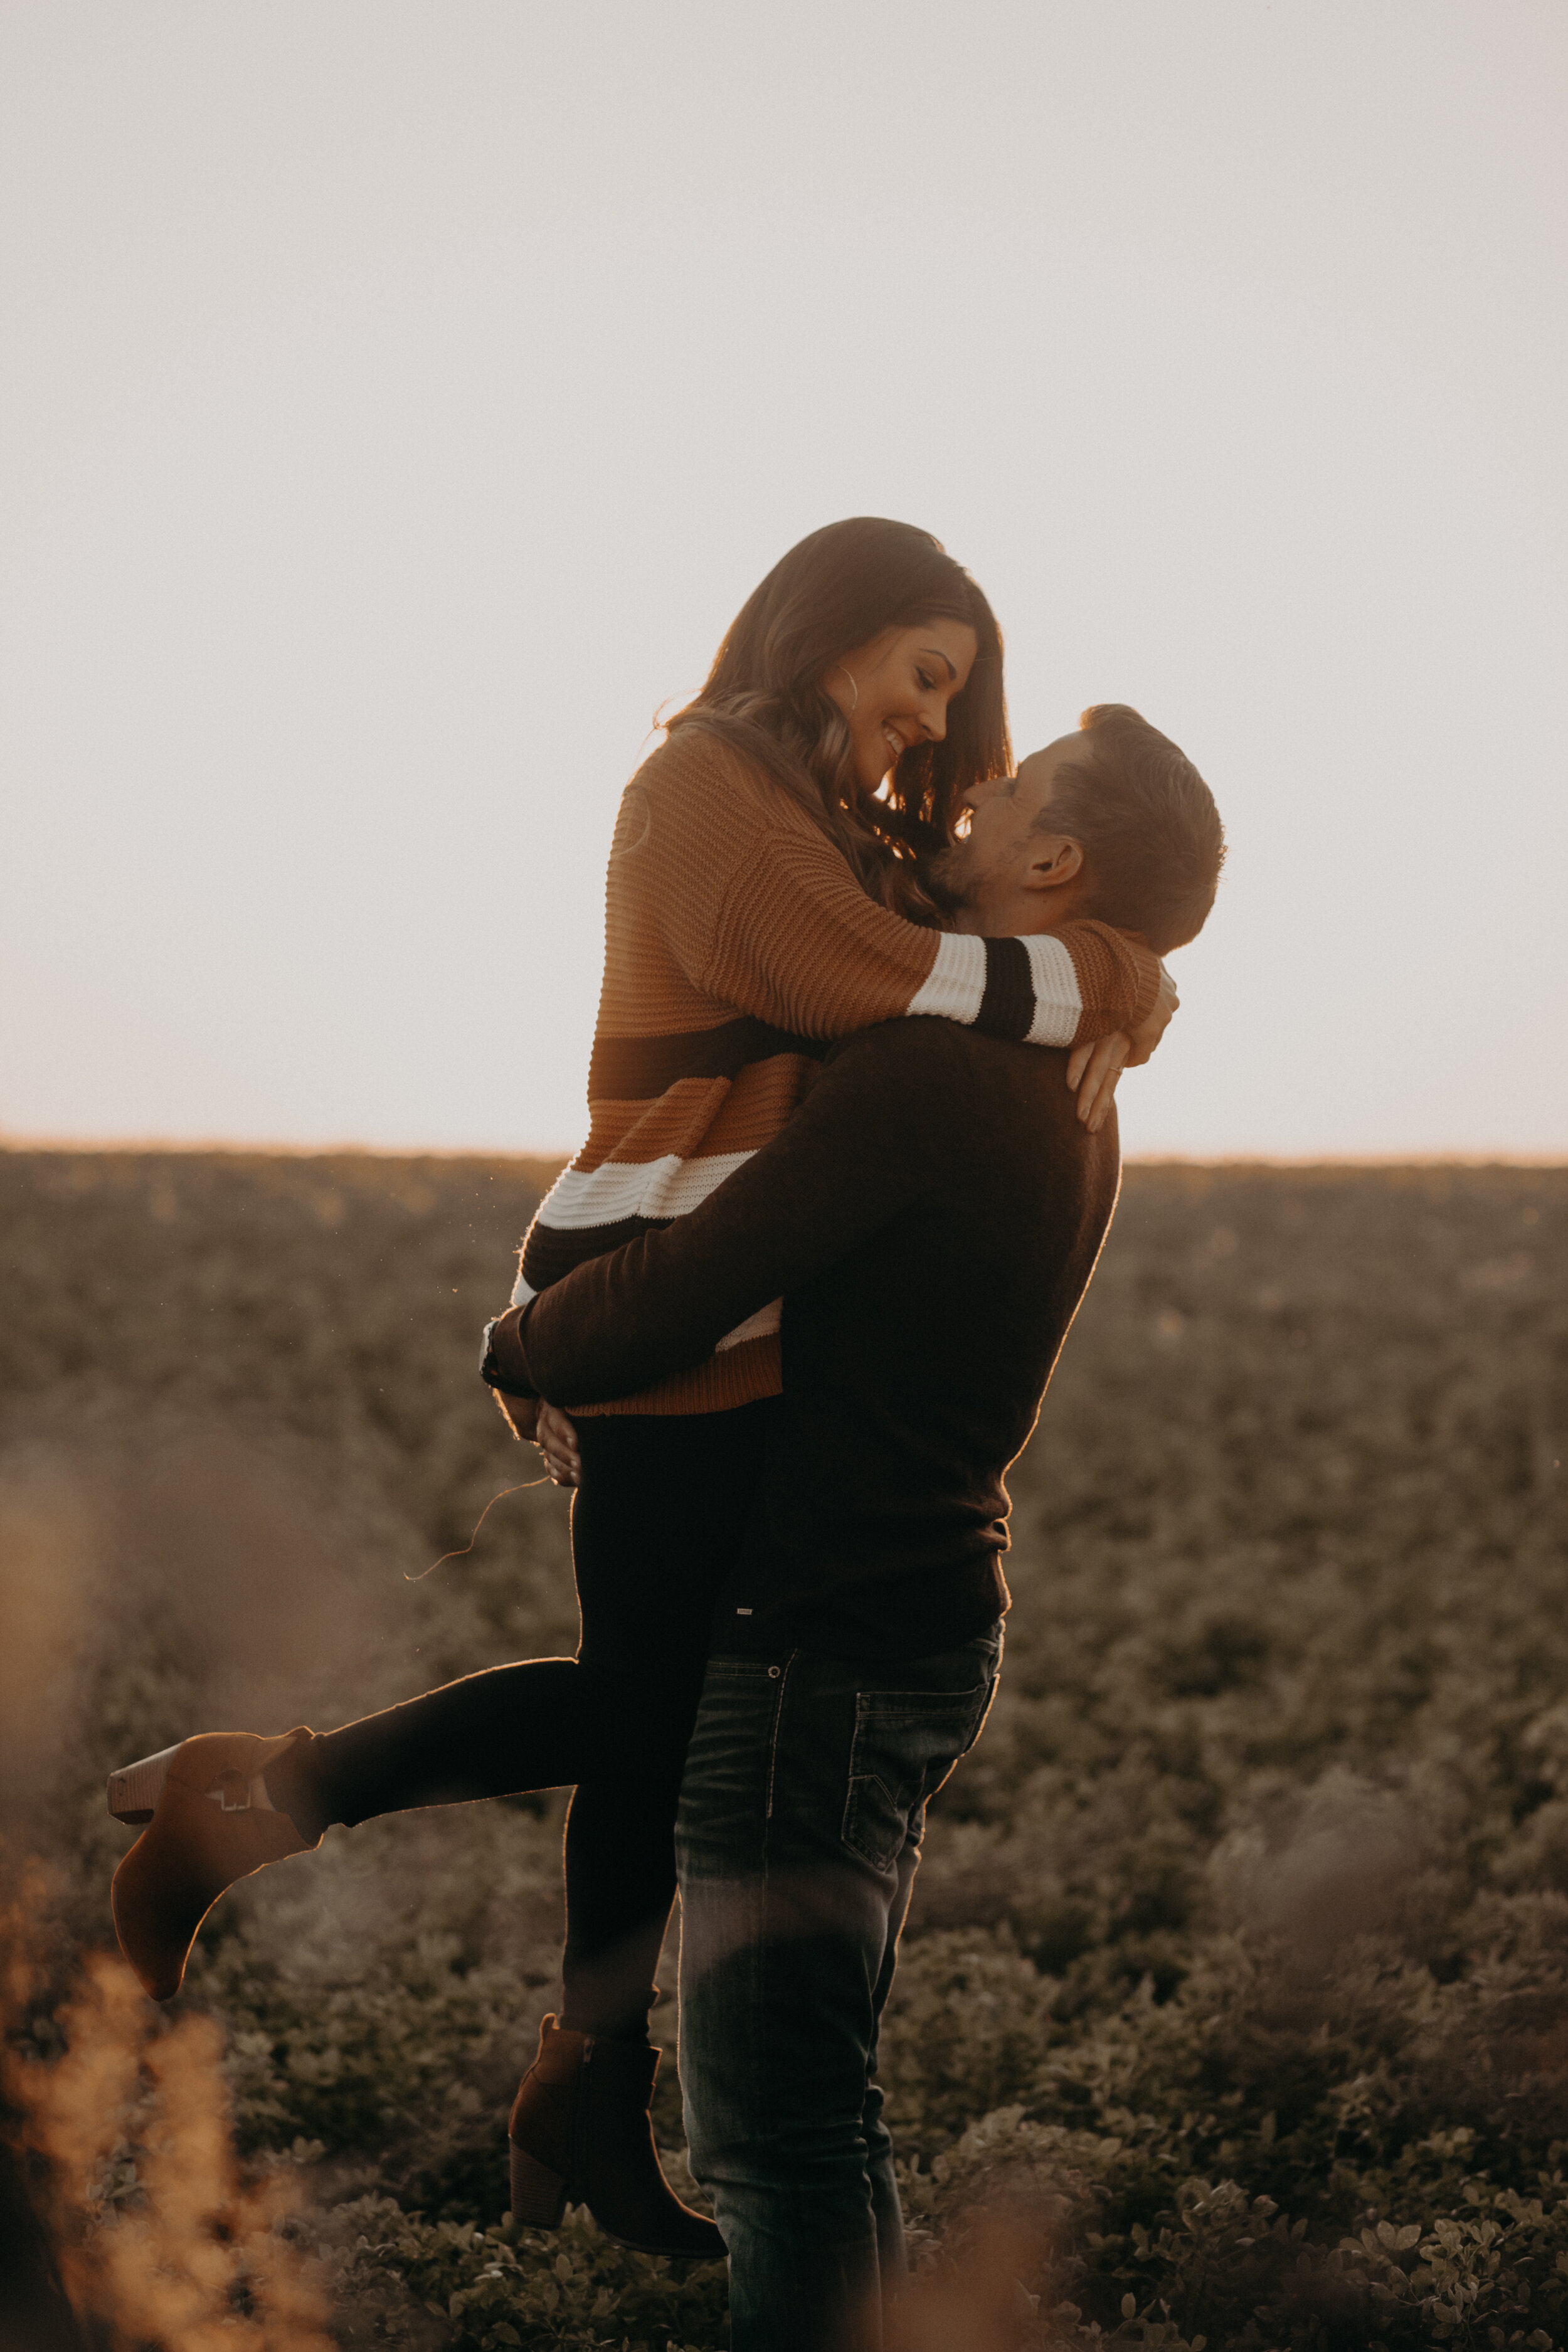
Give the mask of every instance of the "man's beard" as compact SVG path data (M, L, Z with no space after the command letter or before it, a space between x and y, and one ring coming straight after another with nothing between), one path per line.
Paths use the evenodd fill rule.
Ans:
M960 842L920 858L917 869L921 887L945 917L956 914L967 902L970 877L966 871L966 845Z

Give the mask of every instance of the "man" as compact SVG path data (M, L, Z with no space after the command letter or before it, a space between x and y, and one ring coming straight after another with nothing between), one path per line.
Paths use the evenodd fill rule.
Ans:
M784 1295L784 1392L770 1431L763 1487L715 1615L710 1660L683 1785L677 1842L682 1898L681 2063L692 2156L730 2251L734 2352L875 2352L880 2296L902 2273L902 2230L875 2066L877 2034L916 1867L926 1801L980 1732L1000 1665L1007 1465L1022 1447L1108 1226L1120 1179L1116 1130L1064 1085L1063 1057L934 1021L902 1021L843 1042L786 1129L687 1217L580 1267L494 1327L490 1374L504 1391L559 1403L630 1394L706 1354L760 1306ZM1212 904L1225 846L1213 797L1178 749L1125 706L1102 706L1007 779L970 794L970 830L933 871L964 929L994 935L1040 932L1089 915L1137 932L1161 954L1195 936ZM1130 1045L1098 1052L1081 1088L1101 1087Z

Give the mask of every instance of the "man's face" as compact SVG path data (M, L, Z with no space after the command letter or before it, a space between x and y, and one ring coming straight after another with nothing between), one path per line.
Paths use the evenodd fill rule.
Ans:
M1031 866L1037 861L1049 836L1035 830L1037 819L1047 809L1060 767L1087 760L1088 747L1083 732L1075 730L1024 759L1015 775L973 787L960 802L959 837L930 864L935 883L971 916L1013 913Z

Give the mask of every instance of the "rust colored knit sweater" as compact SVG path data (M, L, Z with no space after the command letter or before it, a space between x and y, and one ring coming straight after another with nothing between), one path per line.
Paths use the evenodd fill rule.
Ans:
M1026 939L992 940L920 928L876 905L807 811L713 731L690 721L651 755L625 790L613 840L607 879L605 970L589 1077L590 1137L543 1202L524 1241L513 1304L521 1304L576 1265L690 1211L789 1120L828 1042L900 1015L940 1015L998 1035L1063 1047L1137 1024L1152 1007L1160 980L1158 960L1115 930L1088 920ZM782 1389L777 1302L725 1339L707 1363L595 1412L682 1414L728 1409Z

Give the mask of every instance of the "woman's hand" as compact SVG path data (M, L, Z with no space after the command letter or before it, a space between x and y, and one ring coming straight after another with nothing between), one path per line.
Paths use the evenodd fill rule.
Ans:
M1179 1004L1179 998L1173 981L1162 962L1160 987L1153 1005L1142 1023L1130 1034L1131 1050L1126 1057L1126 1066L1138 1066L1151 1059Z
M542 1400L539 1407L534 1439L552 1480L559 1486L574 1488L581 1485L582 1464L574 1424L560 1409Z
M1138 1066L1152 1057L1180 1002L1169 971L1162 965L1160 988L1152 1009L1135 1031L1118 1032L1074 1050L1067 1072L1068 1087L1078 1094L1077 1115L1093 1134L1100 1131L1112 1106L1121 1068Z
M1133 1049L1132 1037L1126 1032L1117 1032L1075 1049L1068 1062L1068 1084L1078 1095L1077 1116L1094 1133L1098 1133L1112 1108L1117 1084L1121 1069L1128 1065Z

